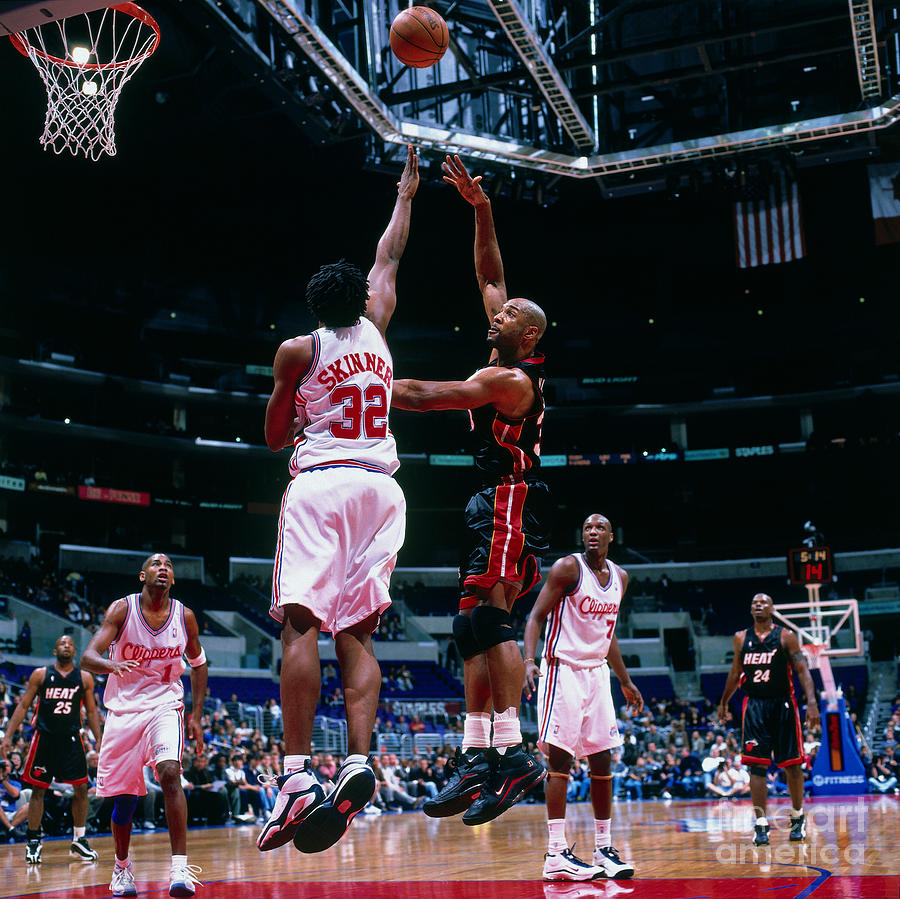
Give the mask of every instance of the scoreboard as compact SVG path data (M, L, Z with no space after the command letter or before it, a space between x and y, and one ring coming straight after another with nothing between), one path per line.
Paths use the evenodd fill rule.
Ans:
M832 553L830 547L821 546L817 547L794 549L789 552L788 557L789 580L792 585L829 584L833 581Z

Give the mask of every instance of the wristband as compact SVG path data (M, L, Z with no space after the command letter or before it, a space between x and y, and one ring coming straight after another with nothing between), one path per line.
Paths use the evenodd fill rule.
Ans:
M205 651L201 647L201 652L196 658L187 660L190 667L195 668L199 667L207 662Z
M532 657L528 658L525 658L524 661L527 662L533 662L536 660Z

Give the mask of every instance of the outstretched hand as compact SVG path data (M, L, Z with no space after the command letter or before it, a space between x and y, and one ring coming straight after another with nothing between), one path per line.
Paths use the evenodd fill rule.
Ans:
M411 199L415 194L419 183L418 164L418 158L412 144L407 144L407 160L400 179L397 183L398 191L399 196Z
M471 176L457 154L452 158L448 155L442 166L444 172L443 179L446 183L453 185L467 202L474 206L487 202L487 198L480 184L483 176Z

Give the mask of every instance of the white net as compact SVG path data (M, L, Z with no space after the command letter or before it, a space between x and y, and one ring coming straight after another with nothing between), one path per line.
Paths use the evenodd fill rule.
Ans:
M139 67L157 48L160 36L158 25L147 12L133 3L122 3L112 7L52 22L11 35L12 42L20 52L29 57L37 69L47 90L48 102L41 144L58 154L67 151L97 161L103 154L116 155L114 115L122 89Z

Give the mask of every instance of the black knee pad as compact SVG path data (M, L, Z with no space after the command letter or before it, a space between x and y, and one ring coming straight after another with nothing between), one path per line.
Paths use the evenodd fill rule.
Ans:
M453 619L452 625L453 637L460 655L464 660L471 658L481 652L473 633L471 616L461 614L457 614Z
M503 609L488 605L479 605L472 611L471 622L473 633L478 645L482 650L486 650L501 643L516 640L515 632L511 625L509 613Z
M757 764L749 765L749 770L751 775L760 776L766 778L768 769L765 766Z

